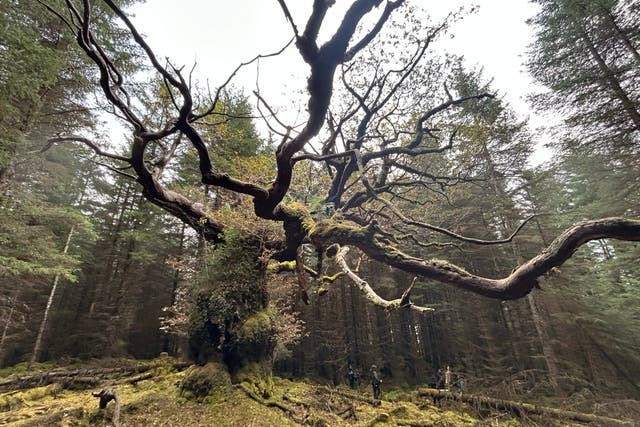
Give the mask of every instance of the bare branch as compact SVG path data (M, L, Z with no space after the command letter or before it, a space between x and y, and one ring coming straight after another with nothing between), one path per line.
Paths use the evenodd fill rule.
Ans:
M134 182L138 178L110 165L100 162L94 162L94 163L107 169L115 173L128 179L134 180Z
M368 33L348 51L345 54L345 61L350 61L353 57L373 40L383 27L392 12L403 4L405 0L398 0L394 1L388 1L382 14L375 25L369 33Z
M289 40L282 48L275 52L267 54L260 54L249 60L238 65L232 72L225 81L216 91L215 98L211 101L211 105L209 109L202 113L194 116L189 120L195 121L200 119L212 113L217 105L220 99L222 92L242 68L246 66L251 64L260 59L272 57L280 55L285 50L291 45L294 39Z
M288 7L284 0L277 0L280 5L282 9L286 19L290 24L292 27L293 32L296 38L300 37L299 36L299 33Z
M504 239L492 240L487 240L468 237L460 235L450 230L427 223L410 219L404 215L389 201L379 196L374 191L375 199L383 204L397 216L400 220L406 224L430 230L453 238L464 242L479 245L495 245L508 243L512 241L513 239L528 222L536 216L532 215L526 218L514 231L510 236Z
M277 123L285 129L287 129L287 134L291 131L290 127L283 123L277 116L277 114L260 94L256 91L253 91L254 94L258 100L258 102L263 104L269 112L270 116L274 118ZM271 125L268 120L264 119L270 130L271 130L275 133L281 136L284 136L284 134L274 129ZM259 107L258 108L260 111Z
M402 297L394 300L386 300L380 297L367 282L361 278L349 268L345 258L349 248L347 247L341 247L335 251L335 262L346 274L351 280L366 300L389 311L401 309L408 309L421 314L425 312L434 311L434 309L429 307L417 306L409 301L409 295L415 283L415 278L409 288L403 293Z
M45 152L57 143L66 142L78 142L83 144L87 146L93 150L97 154L103 157L110 158L114 160L125 161L123 162L131 163L131 159L127 157L103 151L96 143L85 137L73 136L68 137L61 137L51 138L47 140L47 144L41 149L41 152Z

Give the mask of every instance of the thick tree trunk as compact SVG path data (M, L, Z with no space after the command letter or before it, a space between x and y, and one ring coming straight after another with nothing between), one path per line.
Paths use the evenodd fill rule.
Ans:
M234 383L243 383L265 397L270 393L271 385L270 378L275 347L275 327L273 319L274 312L269 309L266 287L266 267L262 258L260 242L234 236L214 249L214 256L209 259L205 274L193 309L189 334L189 347L191 356L200 366L210 362L224 362Z

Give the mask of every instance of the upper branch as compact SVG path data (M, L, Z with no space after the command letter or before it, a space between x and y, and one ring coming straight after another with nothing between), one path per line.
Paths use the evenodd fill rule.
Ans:
M255 199L255 209L257 214L262 217L279 219L281 213L274 210L284 197L290 187L293 169L292 158L315 136L319 133L325 121L333 91L333 80L337 66L344 62L349 43L363 17L382 2L382 0L356 0L349 8L333 37L322 46L317 47L317 39L320 28L328 10L334 2L325 0L314 0L313 9L302 36L298 37L296 45L305 61L310 65L311 71L307 83L307 88L309 93L308 104L308 119L304 127L296 137L282 142L278 147L276 153L277 175L266 199ZM386 21L390 14L386 14L381 20Z
M73 136L67 137L60 137L52 138L48 139L47 144L40 150L43 152L47 150L55 144L62 142L78 142L83 144L90 148L97 154L103 157L106 157L115 160L123 161L129 163L131 162L131 159L125 156L115 154L107 152L103 150L94 142L87 138L83 137Z

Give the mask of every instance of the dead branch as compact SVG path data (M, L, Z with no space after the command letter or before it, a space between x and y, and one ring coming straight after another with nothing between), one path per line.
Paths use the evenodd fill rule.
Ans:
M435 310L433 308L417 306L410 302L409 297L415 282L415 278L401 298L389 301L382 298L375 292L369 284L350 269L346 261L345 257L348 252L348 247L343 247L338 249L332 249L331 253L335 252L335 262L346 274L352 281L364 297L368 301L389 311L405 308L418 313L422 313Z
M47 144L39 151L44 152L57 143L66 142L77 142L81 143L85 145L94 151L97 155L115 160L124 161L122 162L130 163L131 159L127 157L107 152L103 150L94 142L89 139L84 137L74 136L69 136L65 137L60 137L52 138L48 139Z
M113 399L115 403L114 414L112 420L115 427L119 427L119 423L120 409L121 406L119 397L115 390L110 388L99 391L101 392L93 392L91 396L99 398L99 407L101 410L105 409L108 403Z

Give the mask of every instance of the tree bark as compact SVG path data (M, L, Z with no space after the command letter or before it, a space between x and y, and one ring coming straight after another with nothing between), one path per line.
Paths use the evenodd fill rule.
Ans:
M31 363L37 362L40 357L42 342L44 334L46 329L49 316L52 305L60 279L60 274L56 274L54 278L52 286L47 303L35 342L31 359ZM63 251L63 254L67 254L75 229L75 224L69 230Z
M604 79L608 84L614 96L620 102L634 124L636 129L640 129L640 114L638 111L637 107L621 86L620 83L613 72L608 66L598 51L585 29L581 25L581 37L585 44L588 50L601 72Z
M395 247L388 244L386 240L377 234L377 223L372 223L364 227L344 222L340 223L320 222L316 224L306 224L310 229L309 237L317 247L325 247L331 243L336 243L355 246L372 258L413 274L429 278L489 297L500 299L517 299L526 296L533 288L538 286L538 278L568 260L578 248L589 241L604 238L632 241L640 241L640 221L621 218L606 218L599 220L582 222L566 230L538 255L514 269L510 275L501 279L492 279L472 274L459 267L440 260L432 259L421 259L405 254Z

